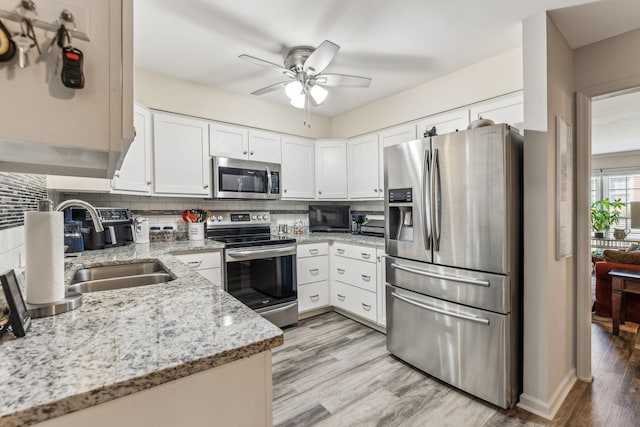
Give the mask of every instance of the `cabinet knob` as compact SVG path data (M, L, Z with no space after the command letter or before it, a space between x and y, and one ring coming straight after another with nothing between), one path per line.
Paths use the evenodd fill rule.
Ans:
M253 156L254 155L254 151L251 151L249 154Z
M284 189L284 193L287 193L287 189Z
M381 189L380 187L379 192L382 193L383 191L382 187Z
M120 177L120 173L118 170L116 173L115 171L115 176L118 177Z
M243 155L244 153L246 156L247 152L248 151L243 151Z
M374 189L374 192L377 193L378 191L378 189Z
M322 191L318 191L318 194L322 194Z
M153 183L151 181L147 181L147 185L151 185Z
M209 187L210 186L206 184L204 185L203 186L204 189L208 189Z

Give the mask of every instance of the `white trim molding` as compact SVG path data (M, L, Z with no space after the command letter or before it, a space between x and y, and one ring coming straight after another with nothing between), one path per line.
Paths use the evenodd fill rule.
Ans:
M543 401L534 397L529 396L523 393L520 397L520 401L517 405L518 407L548 420L553 420L563 402L577 380L575 369L571 369L559 384L556 390L548 401Z

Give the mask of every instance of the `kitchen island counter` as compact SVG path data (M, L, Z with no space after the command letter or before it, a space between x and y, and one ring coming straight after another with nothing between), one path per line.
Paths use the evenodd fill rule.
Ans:
M349 233L319 232L307 232L309 233L297 234L290 234L289 236L294 237L299 244L318 242L340 242L357 245L362 245L381 249L385 247L385 240L383 237L379 237L363 235L356 235Z
M23 426L37 423L117 399L264 352L282 344L284 335L281 330L179 261L172 253L222 250L223 244L206 240L201 242L177 242L127 246L83 253L81 257L66 259L65 279L67 284L78 268L108 264L129 263L144 260L159 260L176 279L162 284L84 294L82 306L77 310L51 317L35 319L26 337L16 339L8 333L0 339L0 426Z

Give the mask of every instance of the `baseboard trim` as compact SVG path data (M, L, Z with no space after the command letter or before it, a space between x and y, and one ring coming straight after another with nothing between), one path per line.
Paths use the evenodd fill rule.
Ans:
M572 368L563 379L552 395L549 401L544 401L529 395L525 393L521 394L519 403L516 405L520 408L549 420L553 420L560 407L577 380L575 368Z
M311 310L305 312L299 313L298 318L299 320L303 320L308 318L313 317L333 311L333 308L330 306L320 308Z

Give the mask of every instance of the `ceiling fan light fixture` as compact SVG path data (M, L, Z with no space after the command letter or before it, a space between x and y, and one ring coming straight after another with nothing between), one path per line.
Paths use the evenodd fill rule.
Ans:
M318 85L313 85L310 90L310 94L318 105L322 104L326 99L328 94L328 91L322 87Z
M303 93L299 93L298 95L290 100L290 104L295 107L301 109L305 108L306 100L306 95Z
M292 106L293 104L293 100L297 98L302 95L304 98L303 92L303 88L302 84L298 81L293 81L285 85L285 92L287 96L292 102ZM297 107L300 108L304 108L302 107Z

